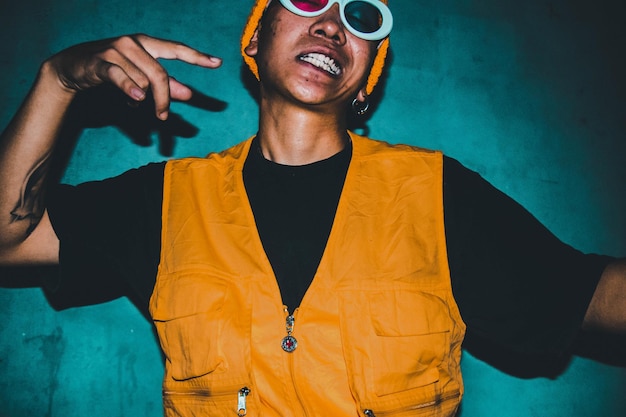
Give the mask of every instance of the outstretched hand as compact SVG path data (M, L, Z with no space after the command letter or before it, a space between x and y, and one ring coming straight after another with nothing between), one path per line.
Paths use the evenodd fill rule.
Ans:
M121 89L132 100L139 102L145 99L146 93L150 90L154 98L156 116L162 120L168 119L170 100L189 100L192 95L191 89L168 75L158 59L173 59L208 68L218 68L222 59L208 55L181 43L155 38L142 34L137 34L80 44L62 51L50 58L51 67L55 70L63 88L73 93L109 82Z

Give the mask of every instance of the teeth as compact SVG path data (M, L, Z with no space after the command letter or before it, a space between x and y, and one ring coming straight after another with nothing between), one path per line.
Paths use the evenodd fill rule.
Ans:
M331 74L335 76L341 74L341 68L335 63L334 59L320 53L310 53L301 57L300 59L326 71Z

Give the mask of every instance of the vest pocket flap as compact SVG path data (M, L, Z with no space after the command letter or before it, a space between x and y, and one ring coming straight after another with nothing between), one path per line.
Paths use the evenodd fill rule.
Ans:
M396 337L426 335L450 331L450 316L449 309L444 300L435 295L418 291L402 290L378 292L371 295L369 300L372 325L377 336Z
M152 295L151 306L151 313L154 321L165 321L208 312L218 313L222 308L227 290L227 283L206 275L194 274L196 275L178 275L162 279Z

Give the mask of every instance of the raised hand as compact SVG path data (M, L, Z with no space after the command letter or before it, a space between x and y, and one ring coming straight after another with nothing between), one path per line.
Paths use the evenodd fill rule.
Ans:
M57 137L68 109L77 92L106 83L111 83L123 91L130 99L138 102L144 100L148 91L153 95L156 116L162 120L168 119L170 100L188 100L192 94L191 89L169 76L157 59L173 59L208 68L215 68L221 66L221 60L198 51L181 43L154 38L143 34L137 34L76 45L60 52L44 62L33 86L17 113L0 136L0 264L35 263L58 263L59 242L48 218L44 199L50 164Z
M208 68L218 68L221 64L221 59L205 54L182 43L155 38L142 34L135 34L80 44L62 51L50 58L48 64L56 73L61 84L68 92L73 93L108 82L114 84L133 100L142 101L149 89L152 93L155 104L155 113L160 120L167 119L171 100L188 100L192 94L191 89L168 75L158 59L173 59Z

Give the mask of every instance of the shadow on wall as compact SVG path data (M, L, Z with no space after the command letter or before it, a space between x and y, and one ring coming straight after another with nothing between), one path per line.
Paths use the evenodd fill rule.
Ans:
M173 156L176 137L191 138L198 134L199 129L175 113L171 113L167 121L161 121L154 116L154 102L150 93L142 103L133 102L114 86L108 84L79 93L71 106L63 130L60 136L65 143L57 148L68 152L67 158L73 147L68 145L74 144L84 129L108 126L115 127L135 144L144 147L151 146L153 133L157 135L159 142L159 153L164 156ZM193 89L193 97L185 103L190 106L212 112L220 112L226 109L228 103L206 95Z
M555 379L567 369L573 355L584 357L613 366L626 367L626 335L613 335L590 332L581 332L574 344L571 352L562 356L552 355L534 355L511 351L487 340L482 340L475 336L467 335L463 345L464 349L474 356L505 373L518 378L527 379L541 377Z
M130 288L117 282L111 282L111 276L110 278L90 281L86 280L74 286L63 289L63 296L57 304L53 298L47 297L50 306L57 311L69 308L100 304L108 302L123 297L127 297L150 323L151 319L147 307L144 302L135 298ZM49 266L0 266L0 288L41 288L46 296L48 292L54 292L58 284L59 265ZM101 285L93 285L93 282L99 282Z

